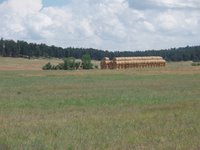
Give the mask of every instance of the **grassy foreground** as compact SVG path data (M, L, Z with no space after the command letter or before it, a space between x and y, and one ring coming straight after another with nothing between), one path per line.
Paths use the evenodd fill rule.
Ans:
M200 67L193 67L188 63L171 63L165 68L140 69L120 70L103 70L81 71L52 71L30 70L19 71L2 69L0 72L0 149L23 150L40 150L66 149L70 150L77 149L85 150L102 149L143 149L147 150L156 149L166 149L195 150L200 148L200 72ZM5 66L7 62L2 62L0 58L1 65Z

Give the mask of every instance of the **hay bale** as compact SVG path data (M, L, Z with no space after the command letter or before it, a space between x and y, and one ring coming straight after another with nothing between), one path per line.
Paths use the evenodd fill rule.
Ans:
M166 65L166 62L162 57L158 56L149 56L145 57L116 57L112 59L114 60L109 60L109 58L105 57L102 61L102 68L111 69L124 69L129 68L146 67L162 67Z

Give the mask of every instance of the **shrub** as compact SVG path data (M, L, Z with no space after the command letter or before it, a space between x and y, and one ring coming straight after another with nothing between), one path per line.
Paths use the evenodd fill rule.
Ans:
M81 62L75 62L75 68L76 70L81 68Z
M200 66L200 62L194 62L193 61L192 66Z
M45 65L44 65L42 69L45 70L51 70L52 68L52 66L50 62L49 62Z
M100 67L97 65L95 65L94 68L97 69Z
M75 65L76 67L75 62L75 58L71 57L67 58L65 58L64 61L63 69L66 70L75 70Z
M61 63L57 65L52 65L49 61L44 67L43 65L43 70L76 70L81 68L86 69L93 69L93 64L91 63L91 59L89 55L83 55L82 60L82 62L76 62L75 58L71 57L63 59L63 63ZM98 68L98 66L95 66L95 68Z
M82 65L83 69L93 69L93 64L91 62L91 58L89 54L86 54L82 56Z
M64 70L64 63L60 63L56 66L57 68L57 70Z
M52 65L51 70L60 70L58 65Z

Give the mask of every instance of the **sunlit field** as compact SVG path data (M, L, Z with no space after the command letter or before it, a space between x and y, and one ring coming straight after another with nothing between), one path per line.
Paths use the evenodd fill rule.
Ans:
M124 149L149 150L158 149L196 150L200 148L200 67L196 66L191 66L191 62L168 63L165 68L151 68L120 70L100 70L98 69L86 71L82 70L76 71L45 71L41 70L42 66L47 62L58 63L62 60L52 59L38 59L4 58L0 57L0 149L29 150L52 150L56 149L65 150L75 150L79 149L83 150L104 149Z

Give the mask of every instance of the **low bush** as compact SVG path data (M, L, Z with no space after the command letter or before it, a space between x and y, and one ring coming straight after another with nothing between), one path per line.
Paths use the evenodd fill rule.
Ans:
M94 66L95 69L99 69L99 66L97 65Z
M90 69L93 69L93 64L91 62L91 58L89 54L86 54L82 56L82 68L84 69L88 69L86 70Z
M45 70L51 70L52 68L52 66L50 62L49 62L45 65L44 65L42 69Z
M75 58L71 57L65 58L63 59L63 63L61 63L57 65L53 65L49 62L45 65L44 65L42 69L45 70L70 70L85 69L93 69L93 64L91 63L91 59L89 55L84 55L82 61L83 62L76 61Z
M194 62L193 61L192 66L200 66L200 62Z

